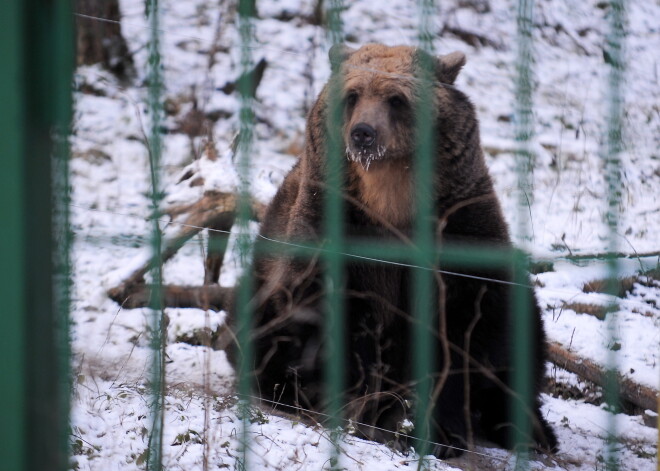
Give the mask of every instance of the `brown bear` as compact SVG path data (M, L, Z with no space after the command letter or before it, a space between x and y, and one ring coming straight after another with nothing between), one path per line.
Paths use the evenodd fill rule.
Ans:
M412 47L369 44L357 50L336 46L330 52L332 62L341 63L342 151L346 158L343 180L344 230L346 239L377 240L403 240L411 238L415 212L413 180L416 150L415 109L419 96L422 58L434 65L435 79L432 85L433 130L435 143L432 200L438 243L474 244L511 248L509 235L480 146L479 127L472 103L453 84L466 59L460 51L433 58ZM440 458L460 454L471 430L505 447L514 447L510 411L512 353L511 348L512 324L509 270L462 269L439 273L435 288L435 326L444 315L450 356L446 359L436 330L434 350L437 381L442 366L449 362L449 373L433 405L430 424L434 440L450 447L437 446L432 451ZM347 257L342 292L345 305L345 356L342 360L345 369L344 416L358 424L358 434L370 439L402 446L395 433L410 414L410 403L415 404L411 344L413 292L411 285L413 267ZM254 376L259 394L265 399L294 407L323 411L325 354L323 265L318 257L308 258L258 251L254 261L254 317L250 335L254 346ZM308 117L304 154L285 179L269 207L260 230L264 239L323 244L324 204L330 86L325 85ZM539 394L544 377L545 339L539 308L530 289L531 340L533 377L532 434L527 444L544 451L556 450L557 438L539 411ZM464 363L467 338L470 343L470 366Z

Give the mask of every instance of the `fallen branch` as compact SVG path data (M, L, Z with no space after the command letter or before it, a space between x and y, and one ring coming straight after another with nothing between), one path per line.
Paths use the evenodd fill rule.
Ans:
M248 74L247 79L251 87L251 96L254 96L264 74L264 72L268 63L263 57ZM239 84L242 80L246 80L245 76L243 74L233 82L228 82L219 90L228 95L234 92L238 88Z
M167 307L190 308L195 308L218 311L229 308L233 299L233 288L228 288L214 284L212 285L197 286L163 285L161 288L163 306ZM139 283L132 286L130 290L123 299L113 299L119 303L125 308L131 309L151 306L150 302L152 289L152 285L147 285L143 283Z
M202 309L223 306L226 293L218 286L208 286L217 283L229 233L235 219L238 197L233 193L208 191L196 203L170 209L167 214L174 218L182 214L189 214L180 224L181 229L176 235L165 242L161 257L162 263L172 258L187 241L203 229L211 229L210 245L205 262L205 287L163 286L164 303L165 307L197 307ZM154 260L149 260L134 271L118 285L108 290L109 297L126 308L148 307L150 289L145 285L144 276L153 266ZM251 203L253 219L260 220L265 210L265 205L253 199ZM205 303L202 294L209 296L209 302Z
M469 45L478 49L485 46L490 47L496 50L505 50L504 45L484 35L474 31L470 31L459 27L452 26L445 24L439 35L442 36L446 33L450 34L461 40Z
M603 367L588 359L579 356L567 350L562 346L555 342L551 342L548 347L549 360L556 365L585 379L602 387L606 387L606 382L607 372ZM628 378L622 375L617 373L617 382L621 398L644 410L650 410L657 411L658 403L658 391L652 388L639 384Z

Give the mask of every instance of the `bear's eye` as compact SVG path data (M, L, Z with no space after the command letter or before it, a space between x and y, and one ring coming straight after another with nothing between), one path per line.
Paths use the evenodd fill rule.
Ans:
M406 104L406 99L403 97L399 95L395 95L391 97L388 99L390 106L395 109L404 107Z
M354 106L357 103L358 99L358 94L355 92L351 92L346 96L345 101L346 99L346 105L350 107Z

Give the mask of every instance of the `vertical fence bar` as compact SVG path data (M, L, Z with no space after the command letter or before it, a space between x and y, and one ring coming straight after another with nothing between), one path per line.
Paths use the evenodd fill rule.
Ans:
M530 239L529 214L533 198L533 175L535 163L535 154L532 148L532 141L534 134L533 103L533 38L532 34L533 22L533 0L519 0L517 15L517 54L515 68L515 120L516 164L519 196L518 194L517 236L520 243L526 244Z
M607 188L607 198L606 219L609 232L608 243L608 293L613 297L606 321L611 343L615 341L617 318L617 302L618 282L617 278L619 271L617 254L618 250L619 222L621 199L621 169L620 154L622 150L622 128L623 98L622 87L624 71L624 37L625 9L624 0L614 0L609 3L609 28L606 40L605 59L609 67L607 86L607 119L602 156L605 166L605 177ZM606 403L610 405L611 414L608 426L608 436L605 454L605 463L607 471L616 471L619 467L617 456L617 426L615 414L619 411L619 386L617 380L618 363L615 349L608 348L606 385L605 390Z
M344 250L344 228L342 191L345 160L341 134L343 118L343 101L341 95L343 78L341 72L341 64L333 63L328 100L328 136L326 152L326 190L324 196L324 230L326 250L323 260L326 269L324 282L326 299L325 334L327 339L325 357L325 382L327 401L327 411L333 446L330 459L331 469L338 469L338 459L340 451L338 430L341 424L340 414L344 381L344 343L345 333L343 288L344 280L343 272L344 260L341 254ZM329 39L332 45L340 44L343 39L340 13L343 2L337 0L331 0L327 11Z
M432 212L432 177L434 173L434 121L432 117L432 102L433 84L436 79L433 73L433 34L431 30L434 10L434 0L420 0L418 4L419 28L418 39L419 47L423 53L419 55L420 65L419 77L420 90L415 112L416 140L416 151L414 162L415 200L416 212L413 237L416 249L413 256L414 264L421 267L429 267L434 257L434 232ZM430 434L429 425L431 417L433 381L431 375L435 355L433 351L432 334L438 327L432 314L438 310L432 305L434 273L424 269L414 269L413 274L413 308L414 328L412 333L414 346L413 357L414 368L413 372L416 383L416 411L415 434L418 439L415 450L420 454L419 470L426 467L424 456L428 454ZM441 336L445 334L444 319L439 319L439 330Z
M68 469L68 434L69 386L67 313L68 281L68 243L67 212L62 206L66 204L66 177L67 144L71 105L71 82L73 70L73 22L72 9L69 1L27 0L21 6L24 12L23 25L24 67L21 78L25 84L21 98L25 112L19 135L24 141L24 212L25 322L27 343L25 371L27 380L26 401L26 468L35 470L52 469ZM65 191L53 198L54 190Z
M52 220L54 247L53 251L54 275L52 282L55 321L53 334L57 352L57 374L58 406L61 416L56 443L59 448L60 460L58 464L61 470L69 469L70 413L71 380L70 361L71 351L70 342L71 274L72 269L70 255L73 239L73 233L70 227L70 206L71 200L69 172L70 145L69 140L72 129L72 79L75 66L74 51L74 35L73 6L71 0L62 0L55 3L54 20L55 30L53 40L55 66L51 84L51 92L54 103L54 125L51 132L53 150L52 157L53 166L52 175L52 197L53 211Z
M24 93L23 70L24 66L23 21L23 0L6 0L0 3L0 55L3 59L3 65L0 69L0 101L3 105L3 111L0 115L0 192L0 217L3 222L0 226L0 258L4 266L0 273L0 297L3 301L3 326L0 330L0 404L11 405L3 408L3 422L0 426L0 462L10 470L25 470L25 451L27 447L24 418L26 388L24 370L26 363L26 345L24 333L26 328L26 305L24 297L26 286L25 269L25 237L24 218L26 214L23 159L24 155L23 128L24 116L23 103Z
M535 155L532 149L532 142L534 131L532 94L533 90L533 38L532 34L533 22L533 0L519 0L517 12L517 48L515 86L515 123L516 163L518 186L517 241L523 248L530 243L530 229L529 216L533 198L533 173L535 161ZM511 420L514 426L513 443L523 445L517 449L516 470L528 469L528 450L524 444L528 443L531 431L531 423L529 413L531 409L532 395L531 331L532 327L531 316L531 292L524 286L528 284L524 257L522 253L515 255L513 280L517 284L511 287L513 324L514 328L512 352L513 363L512 384L515 393L511 399Z
M162 233L159 225L160 207L163 195L161 190L160 169L162 145L160 131L162 120L162 108L161 97L163 85L162 79L160 45L159 6L158 0L147 0L147 11L149 27L149 76L148 107L151 120L150 124L148 148L151 186L151 238L152 260L151 266L152 286L150 297L150 307L152 312L151 331L151 347L153 355L151 377L151 415L152 427L150 433L147 469L158 471L162 469L162 461L164 417L165 371L166 327L164 320L162 289Z
M248 410L250 401L253 364L253 347L251 343L252 310L250 304L253 282L251 273L248 269L248 255L250 246L249 225L251 191L250 184L250 165L253 142L253 130L254 116L253 105L254 93L253 78L251 72L253 65L251 48L254 31L255 4L253 0L240 0L238 7L239 19L240 53L241 74L238 85L240 97L240 126L237 158L240 184L238 207L238 236L237 243L243 269L238 289L236 310L237 318L238 341L240 346L240 359L238 375L239 407L243 408L242 415L242 428L240 437L242 456L242 462L236 469L249 470L248 452L250 424Z

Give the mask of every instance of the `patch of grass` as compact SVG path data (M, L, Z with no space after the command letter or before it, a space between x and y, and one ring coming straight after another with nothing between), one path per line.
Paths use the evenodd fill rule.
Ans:
M652 452L644 450L641 446L640 447L634 448L633 448L632 452L640 458L647 459L654 459L657 455L657 453Z
M632 292L635 284L638 284L649 287L660 287L660 267L641 272L632 276L621 278L616 280L615 294L619 297L623 297ZM582 286L582 291L586 293L601 293L606 294L610 293L610 279L600 279L587 282Z
M146 448L143 452L138 455L132 454L131 453L131 457L135 460L136 465L140 466L144 464L148 461L149 455L149 448Z
M73 441L71 445L71 453L74 455L84 455L90 458L98 457L101 450L101 447L97 445L93 445L81 439L76 437Z
M534 262L530 262L528 269L529 273L534 275L547 272L554 272L554 266L553 262L549 261L536 261Z
M195 329L191 332L184 332L177 335L175 341L195 346L210 346L216 341L219 335L219 331L213 331L207 328L201 328L199 329Z
M204 440L200 434L196 431L189 428L186 432L176 435L174 442L170 445L175 446L179 446L185 443L198 444L203 444Z
M593 280L585 283L582 288L582 291L586 293L597 293L608 294L611 292L610 281L609 279L601 279L599 280ZM614 294L619 297L625 297L628 293L632 291L634 284L638 282L638 276L630 276L632 277L627 277L616 280Z
M553 377L548 377L547 391L551 396L565 400L579 400L592 405L600 406L603 402L602 388L588 381L581 382L578 384L571 384L560 381ZM564 417L561 422L564 427L568 427L570 423L568 418Z
M247 418L251 424L256 424L254 423L261 425L269 423L268 417L257 407L250 405L239 405L237 415L242 420Z
M238 399L234 396L214 396L214 400L213 407L214 411L221 412L235 405Z
M609 350L613 351L617 351L621 350L622 346L620 342L615 342L617 341L610 343L610 345L608 345Z
M611 307L587 303L566 303L563 307L563 309L568 309L573 311L579 314L587 314L595 317L600 320L604 320L608 312L611 312Z

